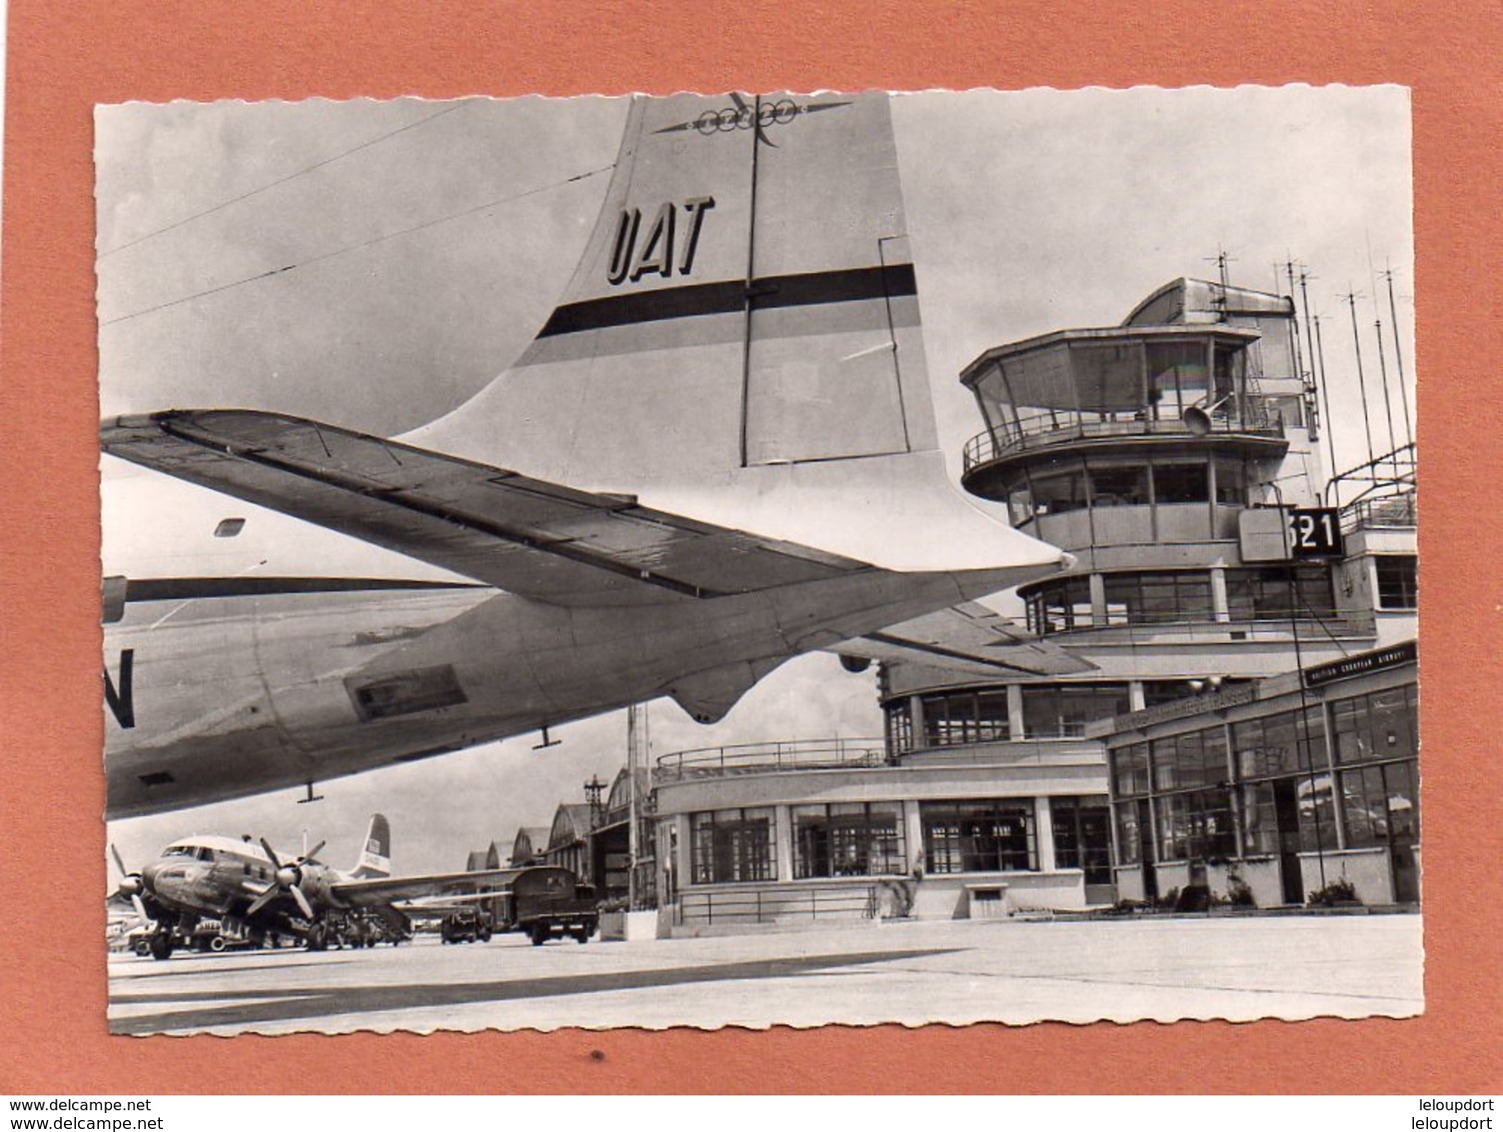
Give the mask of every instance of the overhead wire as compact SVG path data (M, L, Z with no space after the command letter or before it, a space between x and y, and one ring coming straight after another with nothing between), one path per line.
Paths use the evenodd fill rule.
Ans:
M99 253L97 258L102 259L188 224L319 169L460 109L469 102L459 102L393 130L323 159L258 187L221 202L211 207L139 236Z
M615 162L608 165L468 208L391 232L382 234L361 242L242 278L127 314L101 321L100 327L111 326L254 282L281 275L366 248L392 239L439 225L569 184L587 179L612 170Z

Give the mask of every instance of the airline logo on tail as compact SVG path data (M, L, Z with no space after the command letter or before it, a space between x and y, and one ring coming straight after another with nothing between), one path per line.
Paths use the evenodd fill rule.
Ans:
M684 236L680 258L675 262L675 234L679 227L679 207L671 202L663 202L639 247L638 237L643 213L638 208L624 209L620 213L607 273L607 281L614 287L629 279L634 284L650 273L672 277L676 263L678 275L690 275L705 216L715 203L712 196L687 198L682 204Z
M663 127L652 132L658 134L691 131L707 136L739 130L755 129L757 142L776 147L764 132L768 127L786 125L802 115L850 105L850 101L799 104L791 98L780 98L774 101L763 102L759 99L755 105L748 104L742 95L731 94L734 105L718 110L706 110L691 120Z
M391 875L390 845L390 834L389 823L383 814L372 814L365 842L356 864L350 875L355 878L368 878L387 877Z

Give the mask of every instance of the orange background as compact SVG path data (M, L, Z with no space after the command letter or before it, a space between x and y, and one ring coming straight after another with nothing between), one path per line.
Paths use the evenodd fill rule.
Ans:
M1498 494L1480 483L1499 457L1499 346L1500 26L1497 7L1470 0L1431 13L1409 4L1209 3L805 4L429 2L220 3L209 0L9 0L0 406L0 1093L425 1092L1497 1092L1501 1090L1499 907L1503 900L1497 659L1500 649ZM1413 87L1420 429L1425 475L1422 569L1427 1014L1415 1021L997 1027L455 1035L113 1038L105 1030L102 729L99 679L96 354L93 287L92 105L100 102L279 98L765 89L1284 84L1399 82Z

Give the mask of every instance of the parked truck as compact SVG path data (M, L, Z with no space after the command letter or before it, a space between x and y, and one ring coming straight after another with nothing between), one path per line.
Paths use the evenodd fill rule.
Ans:
M562 867L545 865L522 868L496 896L496 930L524 933L536 947L554 938L571 937L581 944L585 942L597 931L599 915L598 904L594 887L581 882L574 872Z

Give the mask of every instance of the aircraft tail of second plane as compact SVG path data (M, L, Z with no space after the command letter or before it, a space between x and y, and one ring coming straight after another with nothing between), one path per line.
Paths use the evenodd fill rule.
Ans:
M391 861L390 826L384 814L376 813L371 816L365 840L355 866L350 875L361 879L391 876Z

